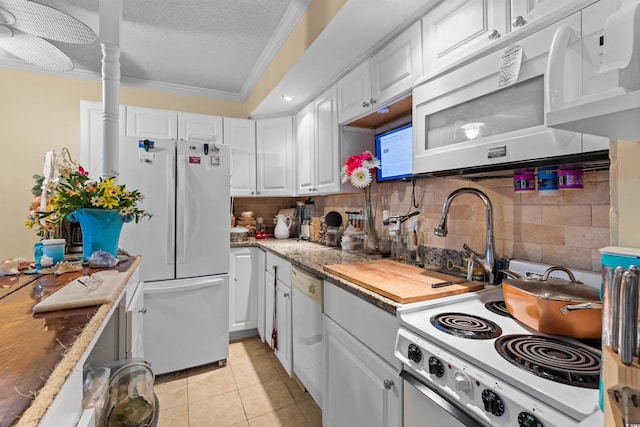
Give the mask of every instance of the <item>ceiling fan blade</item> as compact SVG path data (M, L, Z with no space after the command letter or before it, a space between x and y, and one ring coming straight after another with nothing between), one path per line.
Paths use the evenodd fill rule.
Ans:
M73 63L69 57L59 49L47 41L40 38L14 29L12 37L0 37L0 47L17 57L47 70L60 72L71 71L74 67Z
M10 25L14 28L26 33L56 41L79 44L86 44L91 43L96 40L96 35L92 29L77 19L63 12L48 6L25 0L0 0L0 8L7 10L9 13L15 17L15 22Z

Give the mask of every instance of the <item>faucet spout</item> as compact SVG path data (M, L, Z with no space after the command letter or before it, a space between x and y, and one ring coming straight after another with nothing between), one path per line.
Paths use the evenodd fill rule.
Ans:
M487 195L483 192L474 188L464 187L454 191L448 196L443 205L441 216L434 229L434 234L443 237L447 236L448 232L447 227L447 221L448 211L451 203L459 194L472 194L480 198L486 206L486 244L484 256L472 250L465 244L465 250L472 258L476 263L482 267L490 284L496 284L496 261L492 215L492 205L490 200Z

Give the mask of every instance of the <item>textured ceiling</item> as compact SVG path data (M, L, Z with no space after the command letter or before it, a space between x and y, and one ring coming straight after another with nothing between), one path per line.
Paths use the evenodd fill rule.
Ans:
M198 96L244 101L312 0L123 0L123 16L121 46L121 80L123 84ZM418 18L437 0L348 0L338 14L300 59L255 110L251 116L264 116L294 112L357 62L373 52L410 22ZM90 79L100 79L102 54L98 40L87 46L52 42L73 59L75 66L72 76ZM77 18L99 33L98 0L34 0L39 3L56 8ZM0 49L0 67L34 68ZM279 97L284 93L295 95L293 103L284 104Z
M123 5L123 15L120 59L122 80L149 84L158 83L176 85L175 90L196 88L205 95L233 99L246 96L262 73L311 0L124 0ZM36 0L39 3L56 8L79 19L99 33L98 0ZM102 55L98 41L88 45L76 45L52 42L71 57L76 69L100 73ZM8 53L1 52L2 57L11 57Z

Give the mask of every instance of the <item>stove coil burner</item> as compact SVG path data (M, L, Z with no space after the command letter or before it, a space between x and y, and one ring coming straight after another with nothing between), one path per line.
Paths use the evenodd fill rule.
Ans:
M502 299L498 301L492 301L485 304L485 308L490 311L496 314L506 317L512 317L510 313L508 311L505 303Z
M448 334L463 338L474 339L492 339L502 335L502 330L498 325L493 322L480 317L462 313L442 313L431 317L431 323L438 329Z
M524 370L552 381L583 388L595 389L599 388L599 377L601 366L601 356L599 351L579 344L543 336L521 335L507 335L496 339L495 348L504 359Z

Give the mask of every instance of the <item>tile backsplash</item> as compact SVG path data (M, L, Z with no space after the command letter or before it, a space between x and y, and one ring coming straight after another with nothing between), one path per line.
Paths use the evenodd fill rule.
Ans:
M376 209L376 223L379 231L382 227L382 209L388 209L392 215L405 215L414 206L422 213L415 217L419 222L424 244L431 247L461 250L464 242L479 253L484 253L486 210L480 199L473 195L461 195L453 200L449 210L448 225L449 232L446 238L435 236L432 230L440 216L445 199L455 189L463 187L474 187L486 193L492 202L496 250L498 257L517 258L587 270L600 271L600 256L598 249L610 245L609 210L610 206L609 171L584 172L584 189L560 190L557 195L546 196L536 192L515 192L512 178L485 179L480 181L452 178L417 178L414 185L410 182L372 183L372 201ZM257 216L264 217L265 224L271 225L273 217L280 209L294 207L296 201L306 198L239 198L234 200L236 211L253 210ZM365 198L361 192L314 197L317 216L333 210L343 213L347 211L362 210Z

